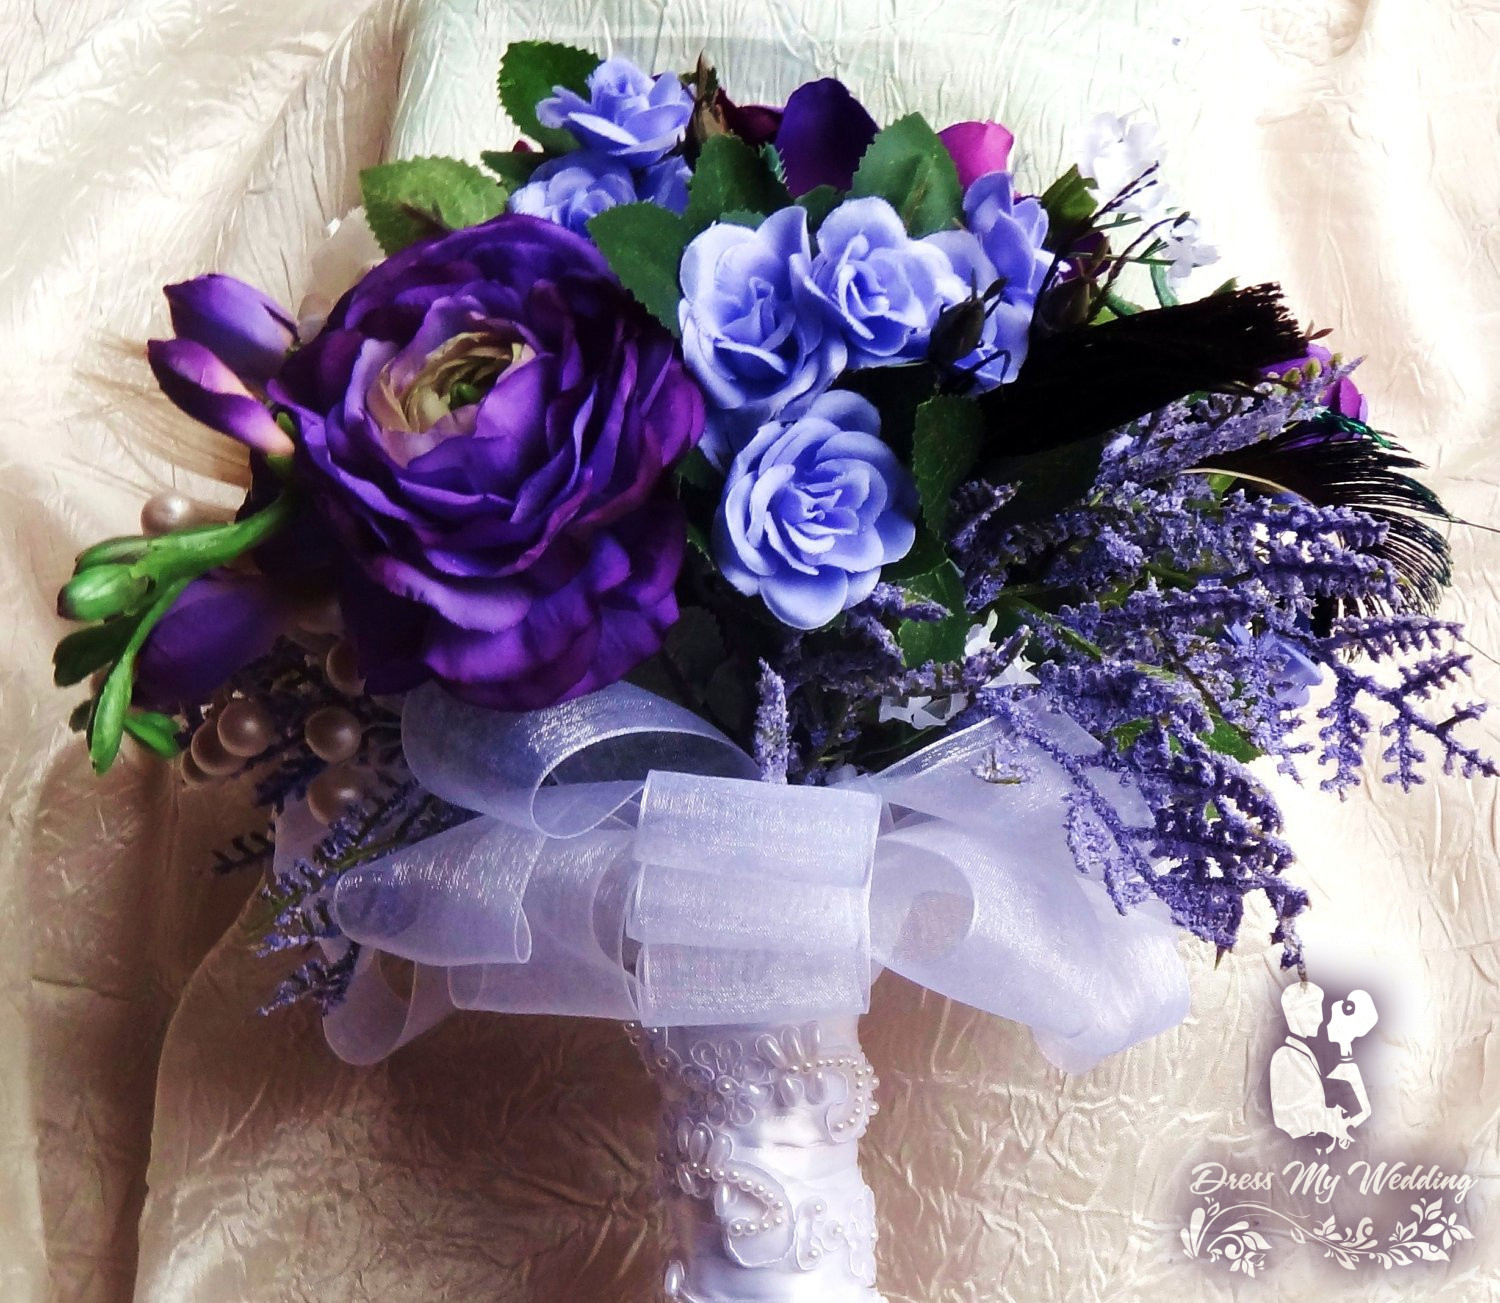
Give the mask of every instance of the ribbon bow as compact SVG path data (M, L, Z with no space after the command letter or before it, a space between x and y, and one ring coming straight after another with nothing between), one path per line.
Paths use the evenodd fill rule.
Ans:
M1067 717L1023 706L1050 747L1033 745L1013 763L1025 777L995 782L994 756L1005 729L992 720L949 736L879 774L820 789L763 783L750 757L696 715L637 687L619 684L548 709L511 715L467 706L433 686L409 694L402 719L403 745L413 776L430 791L481 816L342 875L333 894L331 914L347 938L363 946L346 1000L324 1020L330 1045L350 1062L376 1062L457 1008L621 1018L656 1026L776 1022L867 1011L871 981L883 965L943 995L1030 1026L1048 1059L1073 1073L1179 1022L1188 1010L1187 984L1171 925L1150 900L1122 915L1101 884L1080 872L1064 833L1071 778L1054 755L1086 756L1100 745ZM283 815L277 858L303 852L320 833L303 809ZM411 992L399 995L380 975L380 950L414 961ZM1136 793L1112 787L1105 796L1124 819L1142 823L1148 814Z

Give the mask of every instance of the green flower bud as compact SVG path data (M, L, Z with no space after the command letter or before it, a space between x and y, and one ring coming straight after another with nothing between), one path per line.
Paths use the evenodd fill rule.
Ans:
M121 564L94 565L75 576L59 593L57 612L64 618L79 621L97 621L129 612L148 596L152 583L148 577L135 575L130 566Z

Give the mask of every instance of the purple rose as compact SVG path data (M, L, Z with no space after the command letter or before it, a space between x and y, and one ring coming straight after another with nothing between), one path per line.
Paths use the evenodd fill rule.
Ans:
M535 709L606 686L654 652L677 613L673 592L686 534L664 471L697 441L703 424L703 399L682 368L670 336L633 303L592 245L557 224L508 213L483 224L410 247L375 268L339 303L323 333L291 358L271 389L299 418L301 467L329 527L353 562L341 577L344 614L370 691L397 692L434 677L467 701L504 709Z
M776 619L798 629L814 629L869 596L879 579L881 567L902 558L914 543L917 496L909 473L879 434L879 414L867 400L848 391L831 391L814 400L805 415L790 423L766 423L731 464L715 522L712 551L724 575L741 593L760 596Z
M685 251L679 270L684 297L679 310L684 354L693 373L715 406L757 419L802 408L843 369L847 353L837 334L825 329L824 312L807 298L803 284L811 259L806 210L792 205L771 215L756 230L729 223L714 224L694 238Z
M879 130L873 118L841 82L830 78L804 84L792 93L784 108L774 143L782 160L787 187L794 197L820 186L829 185L841 190L849 189L860 160Z
M885 199L869 197L845 201L829 214L817 232L817 252L804 281L811 295L827 308L832 325L847 343L850 367L881 365L923 356L938 313L947 304L964 298L969 284L957 276L948 258L934 245L911 239L898 213Z
M999 123L987 121L969 121L952 125L939 133L939 137L955 163L961 184L966 190L979 178L989 173L1008 170L1009 156L1014 143L1013 133Z
M537 168L529 182L512 193L508 205L510 211L550 220L580 235L587 235L587 222L610 207L636 202L638 198L634 176L627 167L602 155L578 151L550 161Z
M561 87L537 105L537 119L546 127L568 129L584 148L641 168L662 158L683 139L694 108L694 98L675 75L667 74L652 78L626 58L618 57L603 62L588 78L589 99Z

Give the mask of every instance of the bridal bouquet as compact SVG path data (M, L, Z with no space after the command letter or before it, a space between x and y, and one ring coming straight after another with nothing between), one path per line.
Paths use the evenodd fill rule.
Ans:
M61 593L57 683L91 685L74 718L101 773L129 737L201 779L250 773L273 826L237 839L222 866L268 866L259 925L266 950L307 950L268 1005L313 999L340 1054L372 1062L456 1006L628 1018L669 1103L662 1154L682 1254L667 1271L668 1298L729 1300L743 1272L830 1273L825 1298L874 1298L872 1207L852 1161L811 1160L797 1118L815 1117L818 1144L843 1153L876 1109L853 1027L880 966L1032 1027L1048 1057L1073 1071L1176 1022L1187 1008L1176 935L1233 946L1250 896L1263 896L1285 966L1301 962L1294 921L1307 904L1265 775L1306 770L1333 792L1356 784L1372 740L1386 780L1410 787L1430 761L1468 775L1495 771L1462 734L1481 706L1449 697L1466 669L1459 628L1431 613L1450 576L1441 507L1396 441L1370 424L1352 366L1297 325L1273 284L1185 293L1215 251L1167 190L1155 128L1104 114L1086 127L1074 163L1037 195L1015 185L1010 131L993 121L934 128L916 113L881 127L838 80L808 82L779 107L736 103L706 63L679 77L560 45L525 42L506 51L498 92L528 142L469 162L422 157L365 172L363 209L337 225L299 317L243 282L212 274L166 288L176 337L149 344L150 367L171 403L248 450L252 487L232 522L171 494L146 505L143 534L88 548ZM380 952L415 965L407 986L382 976Z

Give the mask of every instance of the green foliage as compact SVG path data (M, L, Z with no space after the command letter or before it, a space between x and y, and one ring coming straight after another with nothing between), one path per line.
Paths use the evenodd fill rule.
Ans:
M894 122L875 137L856 171L851 194L856 197L877 196L886 199L897 210L911 235L921 236L956 226L962 212L962 189L954 162L938 136L920 114L911 114Z
M897 635L906 665L913 667L930 662L946 663L961 660L971 622L965 608L963 582L958 568L947 559L940 567L924 575L920 575L903 585L909 593L939 603L951 613L939 621L902 621Z
M689 198L685 219L690 234L696 234L726 214L758 214L764 216L790 204L790 195L776 176L763 155L735 136L726 134L711 137L704 142L689 185Z
M912 469L921 504L923 517L931 530L940 538L945 535L952 493L973 469L983 437L983 418L977 406L970 400L958 396L937 395L924 402L916 411L913 434Z
M690 237L688 225L681 217L653 203L637 203L613 207L598 214L588 223L589 234L617 276L634 297L675 335L680 333L677 309L682 297L679 280L681 257Z
M429 157L378 165L364 170L359 176L367 220L377 240L388 256L419 241L487 221L504 210L505 192L478 168L457 159Z
M807 211L809 231L815 233L829 214L843 199L843 194L832 185L820 185L798 197L795 202Z
M497 175L506 191L511 193L528 183L536 169L547 160L547 155L541 152L512 150L508 151L483 151L480 157L484 166Z
M1092 219L1097 208L1097 203L1092 185L1081 176L1078 168L1074 165L1042 194L1040 202L1048 215L1048 232L1046 247L1054 253L1065 252Z
M1015 485L1017 494L997 514L997 519L1014 523L1027 523L1047 518L1082 502L1092 489L1098 473L1108 436L1092 436L1037 453L999 459L986 465L984 475L990 483Z
M554 94L554 89L560 86L583 95L587 95L587 79L603 61L593 52L557 43L525 41L511 44L503 55L498 81L500 104L518 128L551 152L565 152L578 146L568 130L543 126L536 115L537 105Z
M165 759L172 759L182 751L177 739L180 729L177 721L170 716L158 712L133 709L126 714L123 723L124 731L155 754Z

